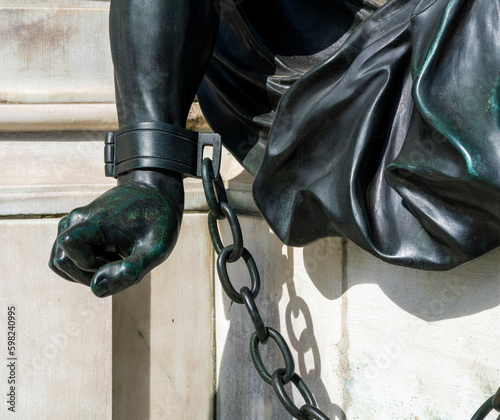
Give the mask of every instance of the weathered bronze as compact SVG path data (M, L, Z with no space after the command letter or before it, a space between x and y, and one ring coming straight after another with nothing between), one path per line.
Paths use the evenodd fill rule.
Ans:
M148 123L169 124L183 128L196 91L207 120L229 150L255 177L253 192L257 207L279 237L287 244L301 246L326 236L344 236L386 262L422 269L445 270L463 264L500 247L500 3L494 0L393 0L379 8L372 0L256 0L248 1L178 0L142 2L111 0L110 29L120 127ZM183 207L182 174L144 164L119 177L119 186L63 220L51 260L51 267L63 277L88 284L100 296L111 294L134 284L167 256L175 242ZM156 158L176 159L175 150Z
M53 248L49 264L53 271L65 279L88 285L97 296L103 297L119 292L140 281L151 270L166 259L174 247L179 231L184 205L183 174L159 168L154 165L144 165L143 169L138 168L118 175L118 186L107 192L87 206L73 211L60 221L58 236ZM184 128L189 110L210 59L217 34L219 17L212 1L180 0L142 2L113 0L111 4L110 17L111 46L115 71L116 96L119 124L121 128L144 123L162 123ZM162 156L176 161L177 156ZM145 129L142 137L148 137Z
M118 177L118 186L107 192L85 207L74 210L60 221L58 236L53 248L49 265L54 271L65 279L90 286L97 296L102 297L117 293L138 282L151 270L166 259L174 246L178 235L183 209L183 191L181 175L168 177L160 173L140 170Z
M250 339L250 354L256 370L263 381L272 386L280 402L293 418L304 420L330 420L318 407L315 398L303 380L295 371L295 362L290 349L283 336L276 330L265 325L255 300L258 296L260 291L260 275L253 256L244 246L240 223L234 211L228 202L221 176L215 177L212 170L212 161L207 157L202 163L203 173L202 177L205 194L209 208L209 226L210 236L217 256L217 270L222 288L233 303L245 305L255 330ZM277 345L285 363L285 368L276 368L271 374L267 369L260 353L259 345L266 345L269 341L269 337ZM248 286L242 286L239 292L235 289L228 273L227 263L235 262L242 257L249 272L251 290ZM216 222L217 218L226 218L231 230L233 242L227 245L222 244L218 226ZM300 408L293 402L284 386L290 382L295 385L306 402Z

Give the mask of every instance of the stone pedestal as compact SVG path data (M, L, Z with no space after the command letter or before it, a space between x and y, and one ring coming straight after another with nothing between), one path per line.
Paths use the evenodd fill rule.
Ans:
M186 212L178 245L167 262L155 270L138 286L116 297L99 300L87 288L61 280L48 269L47 262L60 216L90 201L115 184L103 176L103 132L116 128L112 69L107 36L108 0L4 0L0 2L0 246L0 317L1 393L8 394L7 341L7 307L16 306L16 413L10 413L5 402L0 407L0 418L39 419L153 420L162 419L290 419L269 386L263 383L251 364L248 348L252 328L244 306L231 304L218 285L214 254L206 226L206 206L200 181L186 180ZM416 420L467 419L500 386L496 329L500 313L500 253L496 252L470 265L447 273L432 273L394 267L379 261L342 238L324 240L305 248L292 249L282 245L259 216L251 199L251 179L225 153L223 170L231 203L245 215L241 218L246 246L255 257L262 277L262 289L257 301L266 324L280 331L286 337L296 361L296 370L315 394L320 406L332 419L369 420L395 419ZM274 344L261 347L269 371L284 365ZM248 282L248 276L242 263L229 267L237 288ZM195 103L190 114L189 128L208 130ZM231 239L227 224L220 223L225 243Z

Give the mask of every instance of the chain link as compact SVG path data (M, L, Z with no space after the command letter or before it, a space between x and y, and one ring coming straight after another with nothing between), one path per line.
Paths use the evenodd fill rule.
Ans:
M309 419L320 420L329 420L329 418L315 406L307 404L305 404L305 405L301 407L301 412L302 412L307 415Z
M294 404L284 387L285 383L284 376L285 371L282 369L277 369L272 376L272 386L280 401L286 409L295 419L308 420L309 417ZM295 372L290 381L295 385L306 402L306 406L316 406L315 399L303 380Z
M485 420L488 415L495 410L495 411L500 412L500 387L496 393L496 394L489 398L478 410L474 415L471 420ZM500 416L498 416L496 420L500 420Z
M268 327L267 330L268 334L277 345L281 352L285 361L285 365L284 374L282 379L285 384L289 382L294 374L295 365L293 356L286 342L281 334L273 328ZM260 340L256 332L252 336L250 342L250 351L252 360L257 371L263 380L268 384L272 384L272 377L267 370L261 357L259 347Z
M222 212L220 205L221 202L228 202L227 197L221 176L214 180L213 171L212 160L206 157L202 162L202 182L208 206L209 206L210 214L219 220L224 219L224 215Z
M243 241L241 229L238 219L232 208L225 202L221 202L220 205L221 212L228 220L233 238L233 249L227 259L228 262L235 262L242 256L243 250ZM223 250L225 248L219 234L217 222L218 219L210 212L208 216L208 223L210 236L216 252L219 256Z
M209 208L209 218L208 222L211 239L217 254L217 269L223 290L233 302L245 305L255 329L250 341L250 352L255 368L263 380L272 386L285 409L296 419L309 420L313 419L322 420L330 419L319 409L312 394L302 379L294 372L295 364L290 349L282 335L274 329L265 326L255 301L260 290L260 276L254 259L248 250L244 248L240 224L234 211L228 203L227 196L221 176L214 180L211 159L205 158L202 163L202 180L205 194ZM259 344L266 345L270 338L275 342L282 353L285 363L285 368L276 369L272 375L268 372L260 355ZM241 257L244 261L250 274L251 288L243 286L238 294L232 283L227 270L227 263L237 262ZM223 245L216 220L227 219L233 236L233 243L227 246ZM289 396L284 387L289 382L293 383L306 402L301 408L297 407Z
M269 337L269 332L262 319L257 306L255 302L254 297L251 291L245 286L240 289L240 294L243 298L244 302L255 329L257 337L262 344L267 344Z
M493 397L492 404L494 409L498 412L500 412L500 388L499 388L496 393Z
M221 284L225 292L230 298L233 301L239 304L243 304L245 299L235 290L232 284L227 271L227 262L229 262L229 258L232 253L233 245L225 247L219 255L217 261L217 268ZM260 290L260 278L256 264L250 252L245 248L243 248L242 257L246 265L249 272L252 285L251 294L256 298Z

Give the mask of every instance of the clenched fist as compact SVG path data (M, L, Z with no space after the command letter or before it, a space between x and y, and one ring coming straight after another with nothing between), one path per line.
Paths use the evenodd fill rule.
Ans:
M184 201L184 192L180 175L162 172L137 170L119 177L118 186L108 191L86 206L74 210L60 221L58 229L58 236L54 244L49 263L51 269L65 279L90 286L95 296L104 297L117 293L141 281L144 276L168 257L175 245L181 224Z

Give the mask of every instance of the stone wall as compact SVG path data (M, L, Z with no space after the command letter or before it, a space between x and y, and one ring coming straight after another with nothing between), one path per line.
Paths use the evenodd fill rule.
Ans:
M7 362L7 306L16 306L17 350L16 414L9 413L4 402L0 418L39 419L228 419L287 419L291 417L279 406L271 387L263 383L254 370L247 350L252 327L243 306L230 304L218 285L213 251L206 227L206 208L200 181L186 180L186 213L177 247L171 257L137 287L113 298L97 299L84 287L66 282L50 272L47 262L60 216L81 205L85 205L115 183L103 176L102 152L104 131L117 128L107 30L108 0L3 0L0 4L0 174L0 271L0 353ZM333 419L366 420L402 419L407 420L467 419L500 384L496 323L500 315L500 252L496 252L468 266L447 273L432 273L394 267L379 261L343 239L327 239L302 249L283 247L258 215L251 199L251 178L225 153L223 170L231 203L241 211L245 245L255 257L261 273L262 289L258 301L265 323L283 333L296 359L296 370L314 392L321 408ZM283 364L272 344L261 349L270 370ZM229 271L239 287L247 280L246 269L239 262ZM190 128L208 130L195 103L190 118ZM0 392L7 395L8 368L2 363ZM224 240L229 241L228 225L221 223Z

